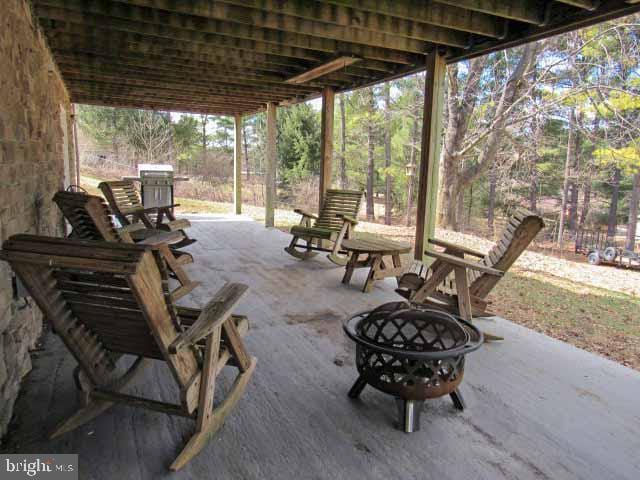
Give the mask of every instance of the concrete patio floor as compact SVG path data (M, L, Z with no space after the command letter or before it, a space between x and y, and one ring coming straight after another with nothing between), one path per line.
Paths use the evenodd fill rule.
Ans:
M6 452L79 453L81 479L308 479L428 479L640 479L640 373L499 318L476 321L482 329L505 336L505 342L488 344L469 357L461 389L468 405L464 412L455 411L448 396L425 403L421 430L409 436L393 427L396 419L394 399L368 387L357 402L348 399L346 394L356 377L353 346L343 335L340 322L350 314L400 298L393 292L394 281L379 282L370 294L360 293L366 271L357 270L349 287L340 284L343 272L321 255L304 263L283 252L289 236L243 217L193 216L191 234L200 241L189 248L196 260L187 269L202 285L180 303L200 306L226 281L241 281L251 286L237 313L248 314L252 328L246 338L247 347L258 359L258 367L247 392L224 426L195 459L177 474L166 470L192 432L193 422L144 410L117 406L92 422L56 440L48 441L44 433L76 408L77 401L71 373L75 363L55 336L46 334L42 350L35 353L33 369L24 382ZM175 402L174 384L160 361L129 392ZM218 391L229 385L227 376Z

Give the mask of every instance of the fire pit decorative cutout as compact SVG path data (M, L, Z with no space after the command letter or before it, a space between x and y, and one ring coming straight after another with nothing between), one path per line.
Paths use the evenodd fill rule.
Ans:
M448 313L402 302L386 303L371 311L357 314L344 323L344 331L356 344L356 365L360 375L349 392L349 397L357 399L367 383L380 391L396 396L401 423L405 432L409 433L419 429L419 416L424 400L450 394L456 409L463 410L465 405L458 388L464 373L465 355L478 349L483 343L482 333L473 325Z

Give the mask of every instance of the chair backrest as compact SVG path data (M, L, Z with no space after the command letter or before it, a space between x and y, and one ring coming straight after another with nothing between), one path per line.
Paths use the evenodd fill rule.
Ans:
M333 230L338 230L342 227L343 221L339 218L335 214L341 214L356 218L360 208L361 200L364 194L363 191L351 190L328 189L325 194L322 207L319 212L319 216L314 225L315 227Z
M199 367L194 351L185 348L174 354L168 354L168 348L180 332L175 311L166 287L166 272L157 254L147 247L133 244L74 240L28 235L16 235L4 242L0 258L9 262L53 327L93 383L99 386L105 383L114 367L111 352L137 355L141 357L165 360L182 390L183 398L190 411L196 408L199 379Z
M536 236L544 227L544 222L542 218L534 213L520 207L509 219L500 239L485 256L480 262L484 265L504 272L508 270L530 244ZM470 294L482 298L486 297L501 278L475 271L469 271Z
M85 240L105 241L120 242L121 240L111 219L109 210L102 198L84 193L78 192L59 191L54 195L53 200L58 206L67 220L71 225L73 229L74 237Z
M123 225L127 225L131 223L129 216L133 214L139 214L144 208L138 191L135 186L134 182L129 180L124 180L120 181L109 181L101 182L98 186L102 192L114 213L118 219Z

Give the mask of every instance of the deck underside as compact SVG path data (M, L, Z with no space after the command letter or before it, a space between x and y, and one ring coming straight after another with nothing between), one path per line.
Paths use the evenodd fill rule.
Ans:
M45 337L44 349L36 353L33 371L27 376L6 450L16 452L80 454L80 478L97 479L219 478L266 479L278 478L385 479L393 478L632 479L640 478L640 408L640 374L599 357L501 319L477 321L483 329L506 337L506 342L490 344L469 357L462 389L468 409L460 414L446 397L426 403L420 432L408 435L394 429L395 406L391 397L367 388L358 402L349 400L346 394L355 377L352 347L342 334L341 321L347 315L400 297L393 293L394 281L379 282L370 295L359 292L366 272L357 270L349 288L340 284L343 271L321 256L303 263L282 251L289 237L278 230L266 230L259 223L226 217L194 217L190 233L200 241L189 249L196 259L189 272L204 284L181 302L185 304L201 304L227 280L245 282L251 287L238 312L249 316L252 328L247 337L248 350L259 358L257 370L245 395L225 425L196 459L175 475L166 469L191 433L192 422L161 414L118 406L82 428L51 442L43 434L74 409L77 401L71 374L75 364L57 339L51 333ZM165 400L175 400L174 385L160 362L129 392Z

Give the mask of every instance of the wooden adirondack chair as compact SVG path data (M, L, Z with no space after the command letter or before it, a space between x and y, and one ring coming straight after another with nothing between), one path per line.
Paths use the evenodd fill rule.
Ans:
M188 253L173 249L173 245L180 243L183 238L181 232L168 232L147 228L140 222L134 223L118 229L113 225L108 207L100 197L78 192L60 191L54 195L53 199L73 228L71 237L86 240L115 242L138 243L150 246L160 252L170 272L170 276L179 282L180 286L171 292L172 299L177 300L197 287L201 283L192 280L184 269L184 265L193 262L193 257Z
M170 231L180 231L184 238L174 246L177 248L183 248L197 241L186 234L185 229L191 226L189 219L176 219L173 213L173 208L180 205L176 204L170 206L145 208L133 181L129 180L109 181L102 182L98 185L112 210L123 227L140 221L146 228ZM155 214L155 220L150 216ZM164 222L165 216L168 221Z
M543 218L525 209L518 209L508 222L501 238L486 255L468 248L435 239L429 239L430 244L444 248L444 253L428 250L424 253L436 259L429 267L415 261L410 270L401 277L397 293L414 302L425 303L445 309L459 315L466 320L471 320L473 316L489 316L487 297L500 279L527 247L544 226ZM471 261L466 260L465 255L473 256L480 260Z
M332 262L342 266L346 265L348 257L341 247L342 240L351 236L353 228L358 223L356 219L364 192L360 191L329 189L325 194L323 204L318 215L313 214L300 209L293 210L302 216L300 224L291 228L290 232L293 236L289 246L285 248L286 252L297 258L304 260L317 255L316 251L322 251L331 252L327 256ZM332 243L331 248L327 248L322 244L326 241ZM297 243L301 238L306 244Z
M141 245L106 242L93 242L27 235L17 235L4 242L0 258L9 262L47 319L79 364L74 376L81 395L81 408L52 432L51 438L66 433L86 423L117 403L125 404L194 419L196 423L196 431L170 467L173 471L181 468L202 449L210 437L222 424L240 398L255 368L256 359L248 354L241 339L248 329L247 317L231 315L233 310L247 289L246 285L227 283L203 309L181 308L173 304L166 288L166 270L156 251ZM123 391L151 360L165 361L180 391L180 404L173 404L127 394ZM214 408L213 403L216 376L227 363L239 369L235 383L223 401ZM127 370L122 363L129 359L123 353L137 357Z

